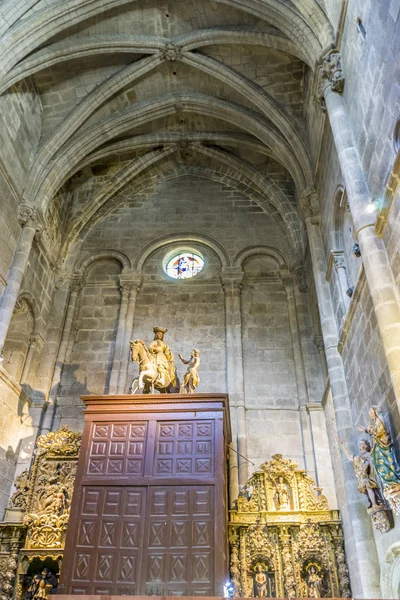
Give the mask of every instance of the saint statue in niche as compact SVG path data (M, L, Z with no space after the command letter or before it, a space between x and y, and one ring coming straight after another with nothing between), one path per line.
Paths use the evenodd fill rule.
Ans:
M289 498L289 486L285 482L283 476L279 476L277 484L275 482L276 490L276 496L277 500L278 510L286 510L290 509Z
M367 427L360 425L358 429L367 433L372 437L371 459L377 474L382 484L385 496L394 510L400 515L400 468L396 457L392 439L389 429L384 420L382 413L378 411L374 406L369 410L369 414L371 421Z
M306 569L306 575L304 581L305 585L303 586L306 593L306 597L311 598L320 598L324 597L323 586L323 579L320 573L320 567L314 564L310 564Z
M266 564L259 562L254 566L253 577L253 597L258 598L271 598L275 597L275 577L274 572L268 572L268 568Z
M26 600L32 600L47 599L49 594L54 594L57 592L58 582L57 577L50 571L45 567L39 575L39 573L34 576L26 594Z
M261 598L268 597L267 588L267 577L266 573L263 569L263 565L259 564L256 567L255 573L253 578L254 586L254 597Z
M343 440L341 440L341 443L348 460L352 461L354 469L358 482L358 491L363 494L365 494L368 500L368 508L373 508L375 509L384 506L385 503L381 492L375 468L370 454L371 446L367 440L361 440L359 446L361 453L357 456L352 455L347 448Z

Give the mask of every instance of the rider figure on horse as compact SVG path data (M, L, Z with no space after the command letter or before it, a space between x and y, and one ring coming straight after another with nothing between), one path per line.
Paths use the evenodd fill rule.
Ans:
M161 379L163 375L167 375L173 387L177 387L176 376L176 371L173 354L169 346L164 340L164 335L168 330L160 327L154 327L153 329L155 336L149 347L150 354L154 355L158 374Z

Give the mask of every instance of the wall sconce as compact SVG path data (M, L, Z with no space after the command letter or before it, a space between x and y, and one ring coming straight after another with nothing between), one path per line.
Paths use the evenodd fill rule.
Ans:
M346 294L351 298L354 292L354 286L351 286L353 287L349 287L346 291Z
M358 258L361 257L361 252L360 247L358 243L354 243L352 251L354 257Z

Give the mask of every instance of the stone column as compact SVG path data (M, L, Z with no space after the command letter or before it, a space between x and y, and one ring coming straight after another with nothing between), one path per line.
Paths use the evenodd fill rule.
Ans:
M243 360L242 341L241 294L243 275L242 268L228 267L223 270L221 278L225 296L226 338L227 370L227 385L230 403L233 415L233 430L236 430L236 449L233 442L233 448L237 450L237 475L235 471L235 461L231 467L231 484L230 491L232 501L238 494L237 481L241 487L248 481L247 443L246 410L245 402Z
M380 596L379 571L379 564L371 522L366 510L366 506L357 488L357 483L351 462L341 452L341 456L332 457L338 500L344 527L348 560L351 574L353 597L376 598ZM337 348L338 336L335 316L328 283L326 279L326 267L323 243L319 226L319 219L315 215L310 196L305 196L302 203L303 214L306 224L313 271L330 383L334 406L337 433L340 439L351 445L353 431L352 418L343 363Z
M29 375L32 363L33 358L37 350L43 347L44 341L39 333L32 333L29 339L29 345L20 381L20 384L29 384Z
M113 394L117 393L118 379L120 370L122 353L124 349L123 347L125 336L125 329L128 306L129 297L132 286L129 282L124 281L124 277L121 273L120 278L120 283L121 297L116 339L114 349L113 361L110 378L109 393Z
M51 431L56 406L56 402L68 348L72 326L75 314L77 302L78 298L83 286L83 280L81 276L74 276L71 281L69 301L67 307L65 319L52 378L50 391L42 426L41 433L46 433Z
M350 301L350 297L346 293L349 286L346 271L346 266L343 251L331 251L330 260L331 266L328 264L327 280L330 281L331 267L333 266L337 274L339 288L341 299L343 306L343 311L345 316L349 306Z
M0 355L3 348L15 306L19 294L22 281L28 262L36 230L36 209L26 204L20 205L18 218L22 228L7 279L7 285L0 299Z
M318 475L316 465L314 444L310 416L306 408L307 403L309 402L306 376L298 324L294 279L290 272L282 270L280 276L287 295L287 302L293 352L293 357L300 415L300 424L302 435L304 462L304 467L315 480L318 485Z
M130 341L132 340L136 303L138 292L140 288L142 280L142 275L134 271L129 271L121 275L120 279L129 290L129 298L127 302L126 317L123 328L123 336L121 331L120 343L122 344L120 351L120 363L118 376L116 393L121 394L128 393L127 384L128 369L130 357Z
M319 97L326 107L340 164L345 183L349 206L363 262L365 273L377 320L398 406L400 407L400 295L394 279L384 241L376 235L376 213L367 211L368 206L373 208L371 195L356 144L346 103L342 95L344 83L340 54L332 50L324 58L319 70Z

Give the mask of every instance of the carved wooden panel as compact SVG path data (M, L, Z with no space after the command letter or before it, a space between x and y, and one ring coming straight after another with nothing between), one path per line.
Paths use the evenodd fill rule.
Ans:
M213 421L195 420L197 421L167 422L163 421L157 424L156 444L153 473L154 476L205 476L211 477L214 473L214 464L213 460L214 454L214 432Z
M71 593L110 594L137 594L140 577L140 558L143 541L147 489L118 487L106 488L84 487L81 500L80 517L76 524L76 548L72 572Z
M93 427L91 443L86 468L86 476L96 476L109 475L113 476L124 475L143 475L148 422L130 422L128 423L120 423L94 424Z
M214 509L213 486L187 486L184 490L180 487L153 488L149 490L149 510L146 520L144 563L147 566L143 575L143 590L144 594L170 595L209 595L213 589L214 569L214 541L213 526Z

